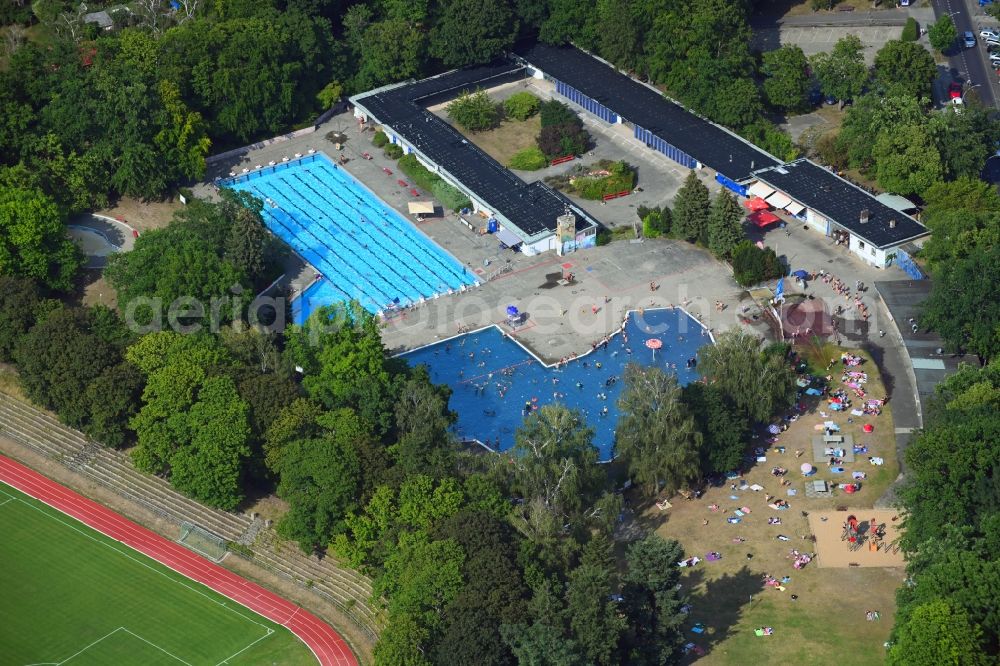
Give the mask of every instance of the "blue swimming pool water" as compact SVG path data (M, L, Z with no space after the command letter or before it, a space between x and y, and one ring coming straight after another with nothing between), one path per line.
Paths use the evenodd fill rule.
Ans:
M581 410L595 433L595 443L600 450L601 460L612 460L618 398L622 388L621 376L627 363L636 362L645 366L657 366L676 374L682 386L699 378L696 368L687 368L687 360L695 357L699 348L712 342L710 335L698 322L679 309L659 309L631 315L625 330L628 341L620 334L613 336L608 345L555 369L547 367L499 329L492 327L453 338L401 355L412 365L427 364L433 382L447 384L454 390L449 407L458 414L456 433L464 438L477 440L494 449L505 450L514 446L514 431L523 423L525 403L540 406L556 402ZM664 346L654 354L645 343L650 338L659 338ZM611 377L619 380L608 384Z
M322 154L316 154L224 181L223 185L253 194L265 202L263 214L268 228L317 269L325 277L307 290L296 308L304 319L315 307L356 298L369 311L378 312L394 306L404 307L439 294L448 293L476 283L476 278L456 260L421 233L409 222Z

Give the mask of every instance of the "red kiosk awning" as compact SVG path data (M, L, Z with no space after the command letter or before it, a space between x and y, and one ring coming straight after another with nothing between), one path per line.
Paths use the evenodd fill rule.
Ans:
M771 207L764 199L755 196L743 202L743 206L753 212L767 210Z
M749 221L759 228L763 228L781 221L779 217L772 213L767 211L759 211L748 216Z

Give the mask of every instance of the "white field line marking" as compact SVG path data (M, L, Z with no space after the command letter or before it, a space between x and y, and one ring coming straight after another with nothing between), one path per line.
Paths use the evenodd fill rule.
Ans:
M168 651L152 642L133 632L124 627L120 628L127 633L170 656L178 661L187 665L188 666L192 666L190 663L180 658Z
M255 645L259 642L269 637L273 633L273 630L268 629L268 634L257 639L240 650L227 657L216 665L217 666L228 663L228 661L234 658Z
M62 661L58 662L58 664L64 664L112 635L123 629L123 627L118 627L107 634L96 640L77 652Z
M29 507L79 533L85 537L109 548L115 552L164 577L171 581L188 589L255 625L265 630L265 634L254 641L251 645L273 634L274 630L254 620L222 601L215 599L185 582L170 578L166 573L153 567L137 558L105 541L100 540L80 529L74 525L44 511L39 507L27 502L22 499L11 496L1 490L0 492L11 499L15 499ZM177 572L164 563L159 563L178 574L184 576L181 572ZM135 550L125 544L120 544L130 550ZM34 498L38 501L50 506L42 500ZM119 544L111 537L103 535ZM57 511L56 507L50 507Z

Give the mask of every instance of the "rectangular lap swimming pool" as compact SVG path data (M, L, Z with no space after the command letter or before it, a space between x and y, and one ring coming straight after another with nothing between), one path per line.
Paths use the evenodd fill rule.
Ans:
M336 302L356 299L371 312L412 305L422 300L477 284L476 278L455 259L323 154L315 154L222 181L221 185L252 194L264 201L263 215L268 228L321 273L324 278L310 287L293 305L296 321L300 322L316 308Z

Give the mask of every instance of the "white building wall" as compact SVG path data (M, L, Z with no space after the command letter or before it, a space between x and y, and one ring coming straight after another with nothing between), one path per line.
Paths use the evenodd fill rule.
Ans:
M808 207L806 210L806 221L809 226L825 235L829 235L829 220Z
M885 263L886 251L875 247L871 245L854 234L850 234L849 249L864 261L879 268L885 268Z

